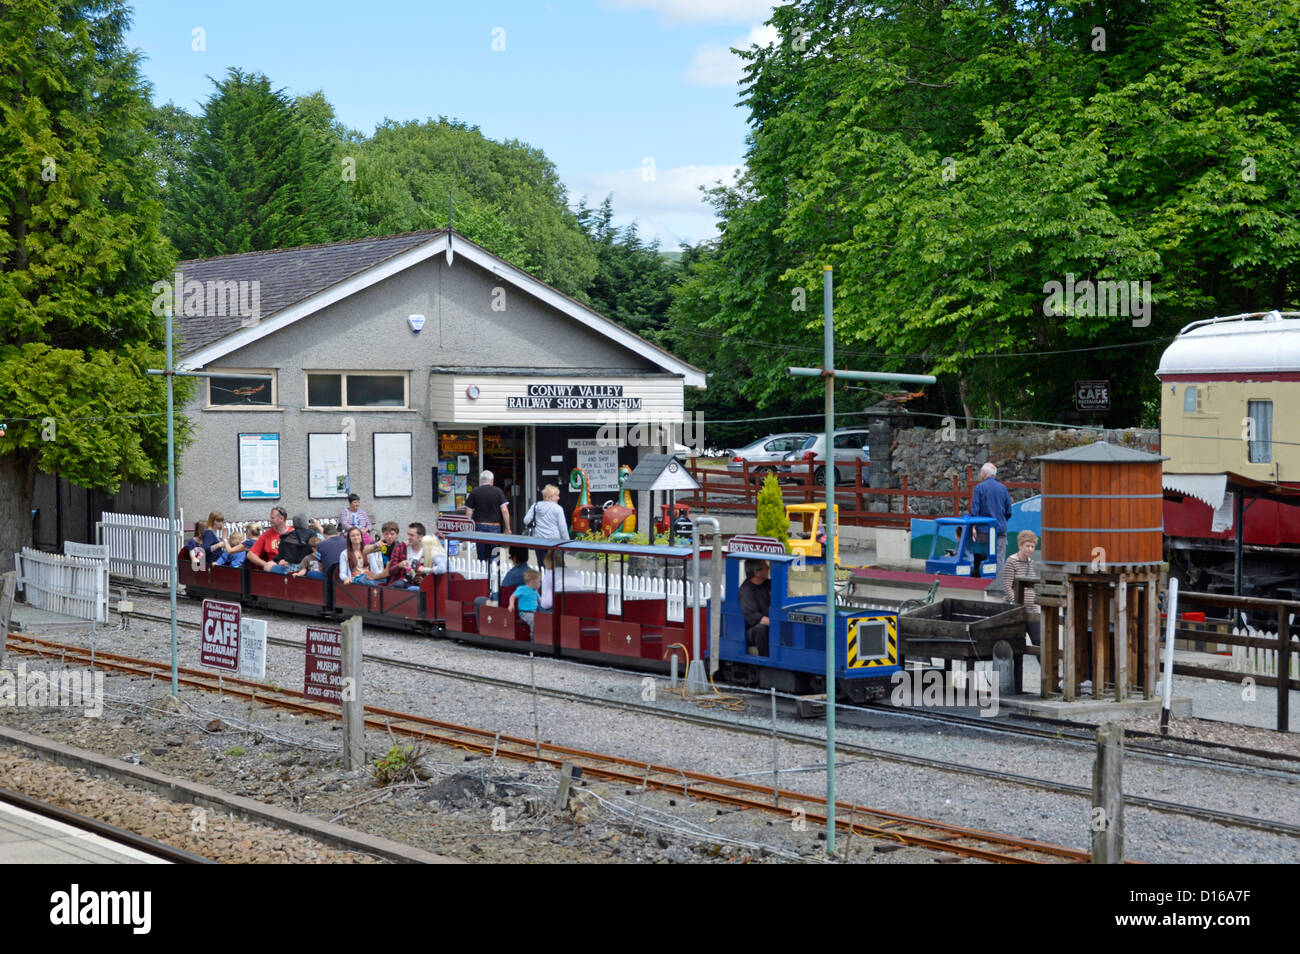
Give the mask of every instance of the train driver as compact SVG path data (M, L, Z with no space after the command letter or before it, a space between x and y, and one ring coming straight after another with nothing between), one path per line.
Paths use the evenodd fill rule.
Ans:
M739 605L746 624L747 651L749 655L767 656L769 649L769 616L771 589L768 564L763 560L745 560L744 567L746 579L739 589L738 595Z

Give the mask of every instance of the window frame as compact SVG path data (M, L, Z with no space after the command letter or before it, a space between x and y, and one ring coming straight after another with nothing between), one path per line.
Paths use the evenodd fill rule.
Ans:
M212 377L204 377L204 411L252 411L259 412L284 410L279 404L278 383L278 369L270 368L257 369L251 368L205 368L204 373L224 377L257 376L269 377L271 381L271 403L251 405L247 404L213 404L211 398Z
M410 371L364 370L356 369L348 371L335 369L304 369L303 374L303 411L344 411L365 413L370 412L389 412L412 411ZM357 406L348 403L348 377L353 375L372 377L400 377L403 382L403 405ZM338 405L314 405L309 402L309 378L313 375L336 375L341 377L341 397L342 403Z
M1246 463L1252 465L1270 466L1276 461L1273 451L1274 439L1273 435L1274 409L1274 402L1271 398L1253 399L1247 397L1245 418L1255 425L1255 439L1246 442L1247 446ZM1268 434L1261 438L1259 432L1259 422L1251 411L1252 405L1268 405ZM1261 446L1268 455L1263 459L1257 460L1253 457L1256 446Z

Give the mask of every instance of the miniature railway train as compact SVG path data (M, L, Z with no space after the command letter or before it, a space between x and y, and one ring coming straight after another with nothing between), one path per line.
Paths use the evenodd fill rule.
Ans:
M537 554L557 554L551 610L537 610L532 631L507 608L514 587L495 587L491 578L455 569L426 577L418 589L340 583L334 573L321 580L258 571L249 566L194 569L184 552L178 560L179 578L189 596L241 602L246 606L334 620L358 615L368 624L498 648L610 664L654 672L668 672L674 657L684 674L694 645L696 605L688 572L691 548L548 540L525 536L465 532L446 535L464 546L480 542L499 547L525 547ZM825 692L825 596L798 594L814 586L801 586L800 556L726 553L719 643L710 646L710 593L706 577L698 607L700 655L716 654L720 676L726 682L801 694ZM838 607L834 624L837 696L855 703L889 695L892 676L903 668L896 610ZM771 566L771 593L768 656L754 656L747 650L746 625L738 601L745 559L763 559ZM493 591L500 593L495 606L483 601Z

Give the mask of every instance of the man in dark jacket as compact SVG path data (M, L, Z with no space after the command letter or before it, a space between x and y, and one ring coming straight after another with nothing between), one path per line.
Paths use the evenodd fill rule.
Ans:
M738 597L739 605L745 621L749 655L767 656L769 651L769 617L771 586L767 562L759 560L745 560L746 581L739 587Z
M304 514L297 514L293 519L293 529L281 535L278 565L273 572L292 573L298 570L301 564L313 551L318 534L311 526Z

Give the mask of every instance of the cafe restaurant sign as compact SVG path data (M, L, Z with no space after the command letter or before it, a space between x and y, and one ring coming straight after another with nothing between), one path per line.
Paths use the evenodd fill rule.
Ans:
M642 397L624 396L624 385L594 384L532 384L527 386L525 394L507 396L507 408L513 410L576 410L597 411L640 410L642 406Z

